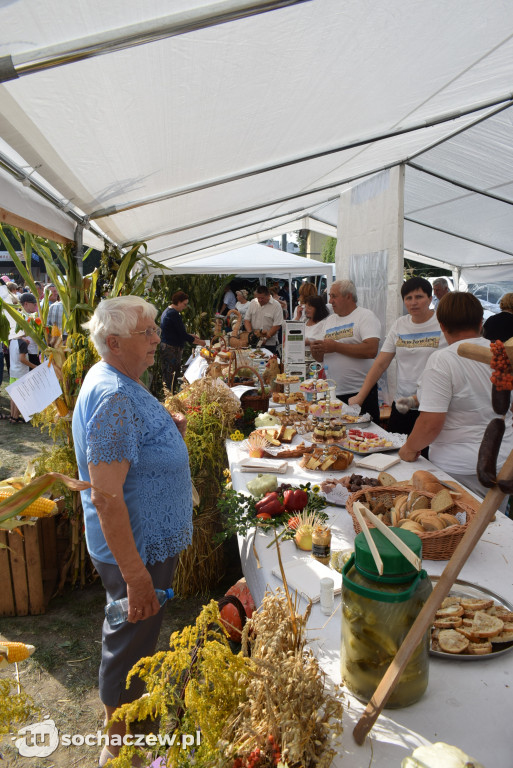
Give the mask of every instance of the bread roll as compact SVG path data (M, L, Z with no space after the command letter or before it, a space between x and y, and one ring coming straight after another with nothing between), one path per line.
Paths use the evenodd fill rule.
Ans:
M413 473L411 481L413 488L431 493L437 493L444 488L438 481L435 475L425 470L418 470Z

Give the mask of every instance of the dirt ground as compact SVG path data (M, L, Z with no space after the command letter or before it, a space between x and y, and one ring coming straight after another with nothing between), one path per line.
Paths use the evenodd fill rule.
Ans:
M68 588L62 596L52 598L44 615L9 618L0 618L0 638L33 644L37 649L30 659L19 664L19 678L25 692L32 696L40 711L27 725L43 721L47 716L53 720L61 738L63 734L80 735L96 734L103 724L103 709L98 698L97 674L101 650L101 627L103 619L104 593L101 584L98 580L82 590ZM210 595L186 599L176 598L168 604L157 650L166 650L171 633L195 621L203 605L212 598L218 599L241 575L237 546L233 544L227 548L226 571ZM96 768L100 749L96 746L78 745L65 746L60 744L49 757L24 757L20 755L12 737L8 736L0 740L0 766L16 768ZM0 421L0 480L24 471L28 459L37 454L42 443L50 441L29 424L10 425L8 421ZM4 384L0 390L0 414L8 413L9 407ZM15 675L14 667L0 670L0 679Z

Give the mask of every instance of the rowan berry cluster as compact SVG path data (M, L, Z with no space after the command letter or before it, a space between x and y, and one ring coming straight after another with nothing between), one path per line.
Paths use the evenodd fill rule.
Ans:
M493 371L490 379L498 391L507 390L513 390L513 374L511 364L502 341L498 340L490 344L492 355L491 367Z

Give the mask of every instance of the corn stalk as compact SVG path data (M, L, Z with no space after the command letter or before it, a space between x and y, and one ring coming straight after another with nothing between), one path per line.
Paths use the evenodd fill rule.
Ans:
M28 321L14 306L0 300L0 309L14 319L21 330L36 343L46 359L53 365L62 387L63 395L59 400L60 409L58 418L53 405L34 418L33 422L50 433L57 449L65 445L73 448L71 416L84 376L98 358L82 328L82 324L90 318L99 300L97 289L100 272L96 269L90 275L82 276L71 245L63 246L5 225L0 225L0 238L25 283L37 298L38 292L30 267L32 251L37 253L44 263L51 282L57 287L64 311L64 331L67 335L67 343L47 326L49 304L47 294L42 302L38 302L37 319ZM115 277L109 287L108 297L130 294L142 295L147 282L149 265L156 266L146 256L146 246L138 242L126 254L116 251L118 260ZM70 519L70 542L68 556L62 566L59 585L61 590L69 574L73 585L79 578L81 585L85 583L86 558L83 531L83 517L79 493L74 489ZM7 236L7 231L19 245L17 251Z

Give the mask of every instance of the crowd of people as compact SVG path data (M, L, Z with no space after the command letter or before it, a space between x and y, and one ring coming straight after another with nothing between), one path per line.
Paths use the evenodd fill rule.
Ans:
M21 287L6 276L2 276L0 283L0 298L15 307L26 320L38 316L38 306L46 299L49 306L47 319L48 325L57 325L62 333L63 325L63 306L56 287L50 283L43 285L40 281L35 282L37 297L32 293L28 287ZM11 320L8 342L0 344L0 382L3 378L4 368L7 369L10 384L15 382L41 363L39 347L24 331L17 328L15 322ZM22 424L24 420L14 401L11 398L9 415L0 412L0 420L7 420L12 424Z
M119 706L142 696L143 684L134 676L128 689L125 685L128 672L139 659L154 653L164 612L154 590L170 588L180 553L192 540L192 487L187 449L184 440L186 421L182 415L171 415L141 382L141 376L153 364L159 344L164 382L171 393L177 389L185 344L205 345L205 341L187 331L182 316L190 299L184 291L176 291L157 324L157 309L139 296L127 296L101 300L86 327L101 359L85 375L73 415L73 436L80 478L91 482L92 489L82 492L86 541L90 557L105 586L107 602L128 596L128 620L114 627L104 620L99 686L107 724ZM415 276L405 281L400 289L405 311L395 322L384 339L380 321L372 310L359 305L355 285L349 280L337 280L330 286L328 303L311 282L303 283L291 318L304 324L307 351L323 366L324 375L335 382L336 397L351 405L358 405L379 425L378 382L395 358L397 369L396 393L388 429L408 436L398 455L410 463L429 450L429 459L459 482L484 496L486 490L476 476L476 460L482 436L493 415L489 369L457 355L461 342L483 345L512 329L513 293L505 296L496 322L486 324L482 338L483 312L480 302L471 294L447 291L442 284L435 285L435 307L430 281ZM289 310L288 301L264 285L258 285L251 300L246 289L225 288L222 307L227 314L234 308L242 315L245 330L273 354L280 354L279 335ZM16 332L9 344L11 382L40 362L21 332ZM47 290L56 323L64 321L58 294L51 285L36 297L28 291L16 291L4 285L27 318L35 313ZM498 456L498 470L513 448L512 414L507 412L506 433ZM119 752L113 741L101 751L100 767ZM109 736L125 734L123 721L110 725Z

